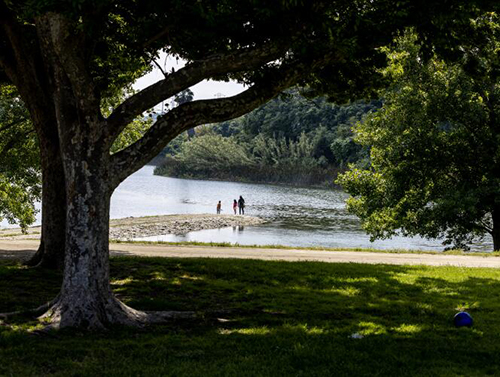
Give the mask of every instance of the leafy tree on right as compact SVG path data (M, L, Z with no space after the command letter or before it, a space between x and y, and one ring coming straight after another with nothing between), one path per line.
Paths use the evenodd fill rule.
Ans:
M370 166L367 170L353 168L340 176L337 180L351 196L347 203L348 210L360 217L363 226L373 239L389 238L398 233L409 236L420 235L429 238L444 238L444 244L466 249L469 243L488 234L492 236L495 250L500 250L500 25L496 14L488 14L474 21L474 32L464 38L464 43L459 49L464 53L452 63L446 63L421 48L414 33L408 32L397 40L396 47L385 51L391 63L383 72L393 83L391 89L386 92L384 107L356 126L356 141L370 148Z

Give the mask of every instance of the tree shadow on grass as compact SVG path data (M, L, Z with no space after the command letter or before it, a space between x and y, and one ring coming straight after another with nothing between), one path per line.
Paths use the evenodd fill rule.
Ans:
M113 289L120 298L133 307L143 310L186 310L199 312L197 322L177 322L144 330L114 329L105 335L80 333L73 331L60 332L49 339L40 339L12 329L0 329L0 344L9 345L8 349L0 352L1 359L13 361L0 368L0 373L57 371L63 365L78 365L82 374L92 374L102 368L111 374L232 375L474 375L499 374L500 328L500 271L491 269L469 269L453 267L432 267L318 263L314 262L274 262L246 260L139 258L112 258L111 271ZM39 296L51 298L57 293L59 276L0 264L0 291L11 304L22 291L22 305L36 306L43 302ZM452 318L459 308L465 308L473 315L475 323L471 329L453 327ZM54 360L38 361L34 355L41 350L58 355ZM21 367L21 360L28 363Z

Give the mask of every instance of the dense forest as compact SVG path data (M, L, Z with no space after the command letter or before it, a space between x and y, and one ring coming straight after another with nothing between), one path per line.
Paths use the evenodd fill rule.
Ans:
M297 91L291 91L248 114L237 119L216 124L200 126L194 132L181 134L163 150L161 163L155 170L155 174L175 177L291 184L300 185L332 185L336 174L350 163L356 163L361 166L367 163L368 153L366 148L354 143L351 127L365 116L381 107L381 101L359 102L341 106L330 103L324 98L307 99Z

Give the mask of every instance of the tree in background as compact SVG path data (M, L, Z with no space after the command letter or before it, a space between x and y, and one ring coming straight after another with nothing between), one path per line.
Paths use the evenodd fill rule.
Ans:
M378 48L388 43L394 31L406 25L418 25L431 35L443 35L446 41L455 42L453 30L466 26L472 14L479 10L484 1L458 1L451 4L395 3L391 1L313 1L189 1L134 1L94 0L42 1L27 0L18 2L0 1L0 65L3 75L16 86L28 110L39 140L43 175L58 174L53 180L43 179L43 192L55 193L59 187L65 187L65 266L61 292L49 305L45 317L56 327L103 328L110 324L134 325L166 320L179 313L148 313L131 309L113 295L109 282L109 209L111 196L118 184L158 154L165 145L177 135L199 124L214 123L238 117L263 104L291 86L308 84L315 93L327 92L332 99L370 95L382 82L376 72L386 62ZM205 79L237 80L248 85L247 89L236 96L185 103L159 117L142 138L113 155L111 149L120 133L135 119L150 108ZM160 49L187 61L186 66L123 101L106 117L101 110L103 99L132 81L134 74L150 64Z
M332 171L325 171L324 175L331 175L311 184L321 184L328 179L331 183L333 178L330 173L339 168L344 168L348 163L360 161L366 159L367 151L358 144L354 143L351 127L369 113L381 107L381 100L357 101L342 105L338 105L327 102L325 97L310 99L303 96L299 90L294 89L239 118L209 126L214 132L225 137L235 137L234 141L249 148L252 155L258 150L257 145L261 137L277 144L283 139L292 146L304 137L304 133L314 146L307 157L312 157L318 161L317 165ZM164 169L158 169L156 173L175 175L182 170L180 159L176 163L176 169L169 169L168 164L173 162L170 156L175 156L179 150L177 146L181 145L185 140L181 138L177 138L164 149L163 155L169 156ZM270 159L261 160L260 165L270 167L276 163ZM256 175L244 177L237 177L252 181L260 181ZM276 174L277 180L271 180L275 182L290 183L283 175L284 181L279 181ZM211 179L210 175L195 176L194 177ZM307 184L303 181L293 179L296 183ZM213 173L217 173L215 167ZM251 173L250 169L245 172Z
M386 94L384 107L356 127L357 139L361 144L371 148L371 165L369 169L352 169L337 180L351 196L348 202L348 210L360 217L364 228L374 238L387 238L399 232L408 236L419 235L431 238L445 237L445 243L463 248L475 238L488 234L492 236L495 250L500 250L500 57L500 27L498 16L489 14L474 21L474 29L463 40L462 48L465 52L463 58L455 64L447 64L436 57L425 60L414 33L409 33L400 38L396 49L387 51L391 63L385 72L395 84Z
M323 184L328 177L331 182L332 172L324 169L321 158L317 159L314 155L317 143L314 135L309 136L304 133L295 141L283 138L268 138L261 134L247 142L241 140L234 136L225 137L215 132L213 128L206 126L201 127L197 137L183 141L173 154L167 156L161 165L155 168L155 174L186 178L196 178L274 183Z
M26 109L16 94L15 88L11 86L1 86L0 91L0 221L5 219L12 224L17 223L24 230L35 221L36 211L33 202L40 200L41 192L39 158L37 140Z
M183 104L186 103L193 101L194 97L194 95L192 91L188 88L178 93L174 96L174 101L178 106Z
M245 146L237 143L234 138L226 137L213 133L207 133L188 140L182 144L175 156L168 159L166 163L170 171L175 170L176 175L188 178L191 177L203 177L210 176L214 178L224 178L228 179L232 176L237 177L240 171L245 170L254 164L254 163Z

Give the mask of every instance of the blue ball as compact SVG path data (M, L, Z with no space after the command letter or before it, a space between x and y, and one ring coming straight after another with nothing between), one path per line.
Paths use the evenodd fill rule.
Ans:
M454 325L457 327L462 327L466 326L467 327L471 327L473 323L473 320L470 314L466 312L458 312L454 317Z

